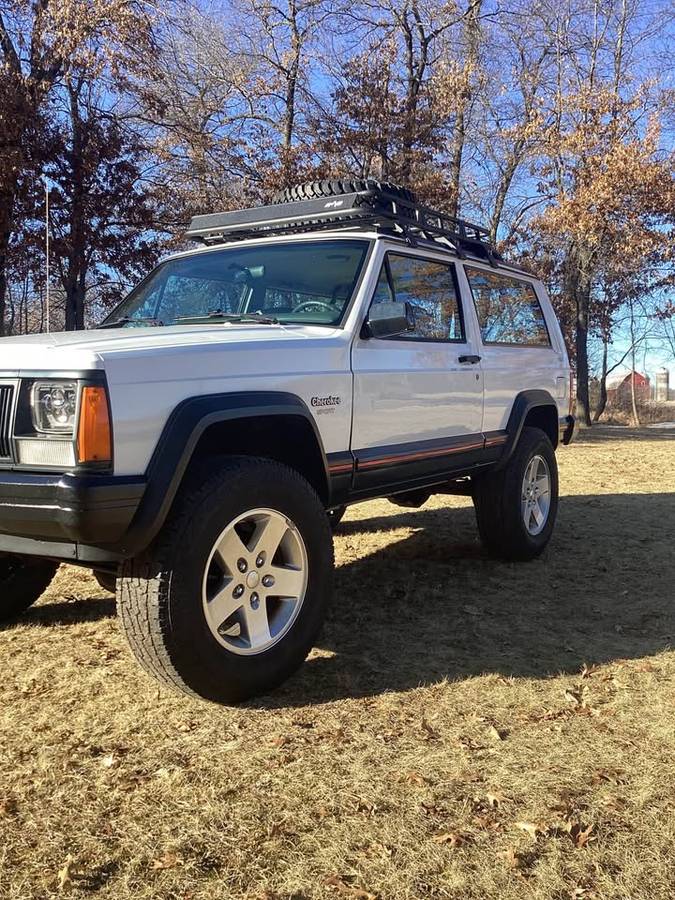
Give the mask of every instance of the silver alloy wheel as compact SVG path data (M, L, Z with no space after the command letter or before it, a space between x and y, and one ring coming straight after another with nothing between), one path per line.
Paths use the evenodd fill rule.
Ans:
M551 498L550 489L551 485L549 467L545 459L539 455L535 455L529 462L526 468L522 485L521 505L523 522L530 535L535 536L541 533L547 522L550 508Z
M213 635L220 644L233 653L244 655L259 654L269 649L281 640L291 627L301 608L307 588L308 572L307 552L302 536L294 523L280 512L269 509L253 509L234 519L218 537L207 561L202 586L203 608L207 623Z

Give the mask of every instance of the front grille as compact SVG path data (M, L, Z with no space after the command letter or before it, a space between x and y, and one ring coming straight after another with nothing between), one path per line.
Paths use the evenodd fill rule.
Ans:
M13 385L4 385L0 384L0 459L7 459L11 458L11 443L10 439L11 431L11 423L12 405L14 389Z

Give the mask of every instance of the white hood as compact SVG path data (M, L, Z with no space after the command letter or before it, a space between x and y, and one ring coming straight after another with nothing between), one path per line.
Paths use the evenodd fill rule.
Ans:
M194 347L218 348L225 344L238 345L238 349L249 349L240 346L247 343L257 350L264 345L286 346L290 340L301 344L308 339L327 338L335 335L340 330L306 325L263 325L244 323L220 323L204 325L186 325L162 327L141 327L27 335L0 339L0 373L14 373L42 371L75 371L103 368L107 358L118 360L121 356L150 357Z

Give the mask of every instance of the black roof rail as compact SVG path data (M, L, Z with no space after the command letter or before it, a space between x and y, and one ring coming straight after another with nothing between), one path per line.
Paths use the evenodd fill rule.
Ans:
M483 227L429 208L413 200L408 200L379 188L373 188L326 198L295 201L227 212L194 216L185 234L187 238L209 245L247 238L344 228L367 228L401 236L413 242L419 238L450 245L461 258L470 255L488 260L495 267L502 259L490 242L488 230Z

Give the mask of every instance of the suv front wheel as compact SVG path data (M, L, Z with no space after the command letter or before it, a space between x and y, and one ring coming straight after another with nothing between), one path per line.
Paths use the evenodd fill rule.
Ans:
M548 436L541 429L525 426L522 431L520 438L511 458L506 466L476 479L473 488L473 496L479 532L484 545L491 555L510 560L529 560L541 554L550 540L554 527L558 505L558 472L554 449Z
M333 559L332 538L324 507L311 485L298 472L268 459L230 458L197 487L193 483L182 492L162 533L144 557L125 563L117 583L118 610L121 623L135 656L146 670L168 686L218 702L239 702L275 688L301 665L319 633L332 592Z

